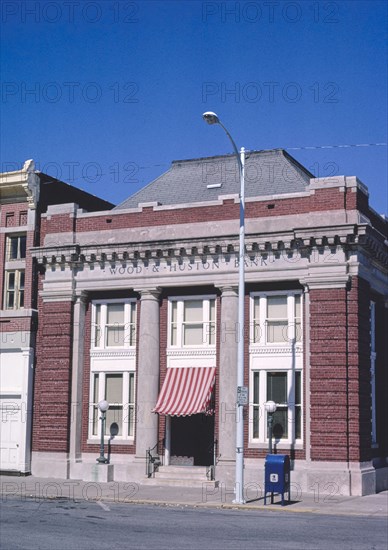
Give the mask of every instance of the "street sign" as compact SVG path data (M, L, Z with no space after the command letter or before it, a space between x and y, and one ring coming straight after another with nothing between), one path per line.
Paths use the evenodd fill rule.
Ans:
M240 405L247 405L248 403L248 387L246 386L238 386L237 389L237 404Z

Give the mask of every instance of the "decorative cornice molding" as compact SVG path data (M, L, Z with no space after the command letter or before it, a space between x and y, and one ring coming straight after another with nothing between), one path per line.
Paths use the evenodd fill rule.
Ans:
M249 348L249 352L251 357L257 356L270 355L289 355L295 353L296 356L302 356L303 352L303 345L299 343L294 346L292 344L275 346L261 345L250 344Z
M193 349L195 348L187 349L181 349L177 350L168 349L166 352L167 357L204 357L202 356L212 357L216 356L216 349Z
M116 265L131 263L136 266L137 262L146 263L170 262L199 261L205 262L209 260L218 261L224 258L239 257L238 237L227 236L223 241L213 237L183 241L176 240L130 243L111 243L83 245L75 244L49 246L32 248L32 255L41 265L67 265L74 267L87 264ZM387 247L379 234L367 224L348 224L344 225L300 228L288 232L264 234L247 234L245 244L245 254L247 258L260 256L264 257L267 253L307 256L314 250L322 251L327 250L333 252L340 248L347 250L365 250L383 264L388 262Z
M136 349L131 349L129 350L90 350L90 358L102 358L107 359L120 357L121 358L125 357L126 358L136 358Z

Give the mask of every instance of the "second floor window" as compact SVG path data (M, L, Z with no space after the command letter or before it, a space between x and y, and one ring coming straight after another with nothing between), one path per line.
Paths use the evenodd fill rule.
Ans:
M291 293L268 294L256 295L252 295L252 342L256 344L284 344L293 341L301 341L302 337L301 314L301 293L289 292Z
M216 320L215 297L203 298L193 298L189 297L182 299L170 299L170 333L169 340L170 346L176 347L205 346L215 346Z
M7 236L6 249L6 261L21 260L26 258L26 234L22 235L13 235Z
M92 347L101 349L114 348L123 348L134 347L136 342L136 306L135 301L125 301L115 300L108 302L96 302L93 304L92 341Z

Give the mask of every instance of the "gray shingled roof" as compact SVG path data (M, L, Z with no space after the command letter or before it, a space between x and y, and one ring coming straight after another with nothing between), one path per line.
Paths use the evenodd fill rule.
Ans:
M115 209L124 209L137 207L140 203L157 202L163 205L170 205L218 200L218 195L239 194L239 178L238 167L235 155L220 156L178 161L174 161L170 169L159 177L118 205ZM245 166L245 198L268 195L275 195L305 191L312 174L285 151L281 149L263 151L247 151ZM221 187L208 188L208 186L220 184Z

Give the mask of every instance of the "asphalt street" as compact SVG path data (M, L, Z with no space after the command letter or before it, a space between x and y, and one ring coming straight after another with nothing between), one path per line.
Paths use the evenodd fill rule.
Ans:
M386 517L356 516L336 516L269 510L209 509L175 505L165 506L96 501L81 501L65 499L41 499L13 497L8 496L1 504L0 550L106 550L110 549L163 550L177 549L194 550L247 550L256 549L319 550L335 549L358 550L386 550L388 542L388 521Z

